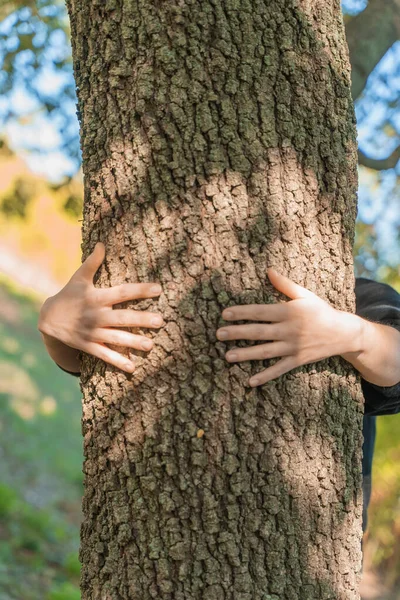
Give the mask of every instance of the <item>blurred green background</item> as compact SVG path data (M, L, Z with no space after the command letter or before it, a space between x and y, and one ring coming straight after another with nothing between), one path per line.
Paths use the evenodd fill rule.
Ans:
M0 600L76 600L80 599L78 550L82 485L81 395L78 381L57 368L46 353L37 328L38 311L44 299L60 289L80 264L81 248L82 183L75 90L73 80L68 20L63 0L0 0L0 401ZM395 41L373 70L356 104L360 148L364 157L359 168L359 210L354 251L356 275L373 278L392 284L400 293L399 188L399 163L383 168L368 168L368 158L383 161L400 147L400 45ZM365 550L363 598L400 599L400 438L400 415L378 418L378 434L373 476L373 492ZM346 22L362 13L368 4L362 0L348 0L342 4Z

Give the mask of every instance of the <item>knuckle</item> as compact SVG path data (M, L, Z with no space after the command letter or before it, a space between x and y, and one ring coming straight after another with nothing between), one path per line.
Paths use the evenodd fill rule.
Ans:
M267 339L272 339L273 341L279 339L282 335L282 329L280 324L276 324L272 323L271 325L263 325L266 338ZM272 336L270 337L267 336Z
M266 339L270 339L271 338L267 338L268 334L270 333L272 339L275 340L279 339L284 336L282 336L282 332L279 326L275 325L272 325L268 326L263 326L266 328L264 329L265 333Z
M111 309L108 312L104 311L104 314L101 320L102 322L102 326L107 327L121 327L125 325L123 312L121 310Z
M128 337L127 339L128 334L125 332L120 331L116 330L110 330L110 333L108 334L110 342L111 343L115 345L128 345Z
M132 299L136 299L138 295L136 289L135 284L127 283L119 285L121 301L127 301Z
M259 320L263 320L265 316L265 312L262 305L254 305L253 314L255 319Z
M127 325L126 319L123 313L119 313L116 318L117 327L126 327Z
M116 342L116 336L114 331L113 330L109 330L108 332L107 330L107 343L115 344Z
M115 293L115 300L113 300L113 304L118 304L124 302L129 298L129 294L126 287L126 284L122 284L118 285L113 288L113 292Z
M122 315L121 315L119 311L115 311L115 315L113 315L113 319L112 320L113 326L118 327L123 327L124 325L124 319Z
M104 291L100 288L95 288L94 286L92 287L88 287L83 295L84 302L89 305L97 307L102 304L102 291Z
M270 355L271 352L269 348L263 348L262 351L262 357L263 359L267 359L271 356Z
M297 336L293 336L291 342L291 346L292 352L294 355L298 355L300 353L302 346L300 338Z

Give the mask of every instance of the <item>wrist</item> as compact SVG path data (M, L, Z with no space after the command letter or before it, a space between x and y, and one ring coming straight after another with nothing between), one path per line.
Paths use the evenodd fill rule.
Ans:
M355 346L358 350L351 352L342 354L342 357L351 363L365 381L381 387L390 387L399 384L400 374L400 334L396 328L359 317L360 332L359 341Z
M338 354L346 360L350 360L359 356L365 350L365 330L368 322L357 315L343 311L339 311L340 317L339 329L342 333L343 331L341 348Z

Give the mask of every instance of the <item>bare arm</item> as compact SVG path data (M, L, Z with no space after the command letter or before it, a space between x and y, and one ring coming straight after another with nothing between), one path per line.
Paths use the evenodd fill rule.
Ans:
M400 332L393 327L368 321L356 315L343 313L347 322L350 317L354 322L355 328L359 327L359 334L356 338L358 347L356 351L345 352L340 355L354 366L365 380L375 385L387 387L395 385L400 382Z

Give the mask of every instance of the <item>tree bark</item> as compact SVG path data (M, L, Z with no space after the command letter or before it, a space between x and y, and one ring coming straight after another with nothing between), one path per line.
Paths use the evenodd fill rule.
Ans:
M104 287L130 281L159 281L164 289L159 300L124 303L124 307L156 310L163 314L167 326L154 334L155 349L138 357L137 370L130 376L87 355L82 355L82 373L85 494L81 546L83 600L156 599L258 600L357 599L361 558L361 437L362 399L358 377L347 363L336 357L295 370L259 388L249 389L248 378L262 368L261 362L230 365L223 359L229 345L215 339L222 309L233 304L272 302L282 299L266 280L266 266L273 266L343 310L354 311L353 241L356 212L356 138L347 51L339 1L185 0L68 0L79 107L85 192L82 248L84 259L99 239L106 244L106 259L95 284Z

